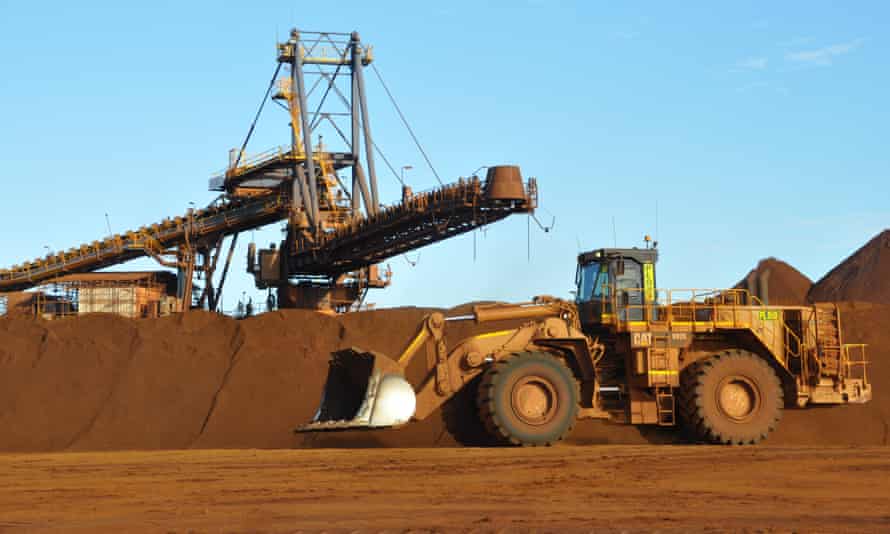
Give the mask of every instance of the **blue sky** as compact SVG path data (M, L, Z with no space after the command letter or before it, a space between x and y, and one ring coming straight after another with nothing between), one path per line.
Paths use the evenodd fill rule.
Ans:
M577 250L613 245L612 217L619 246L639 245L645 233L656 233L655 203L661 254L657 283L663 287L724 287L738 281L760 258L777 255L815 280L890 223L890 152L887 148L890 5L880 2L609 3L603 2L271 2L31 3L0 0L0 143L2 195L0 265L6 266L106 235L105 212L117 233L208 203L207 178L226 164L228 150L241 142L275 65L274 44L294 25L308 30L357 31L374 47L377 64L443 178L453 180L483 165L514 163L539 180L542 201L539 218L556 226L546 235L517 216L476 235L465 235L389 261L395 273L392 287L368 298L379 305L449 305L473 299L522 300L536 294L569 295ZM368 76L374 138L395 166L412 165L407 182L419 190L436 183L373 77ZM284 113L273 107L267 111L248 150L256 152L288 141ZM227 309L253 284L243 270L244 239L225 299ZM396 179L380 171L382 198L393 201L400 195ZM281 238L275 226L253 234L261 245ZM126 267L151 267L150 261Z

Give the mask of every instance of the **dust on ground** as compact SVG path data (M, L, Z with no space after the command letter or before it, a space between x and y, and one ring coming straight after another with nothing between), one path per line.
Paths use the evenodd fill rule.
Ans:
M379 532L384 531L565 532L569 531L674 532L706 531L789 532L886 532L890 527L890 458L889 448L738 448L715 446L622 446L579 447L567 446L539 449L486 449L228 450L0 455L0 530L84 532L105 531L149 532L184 531L311 531Z

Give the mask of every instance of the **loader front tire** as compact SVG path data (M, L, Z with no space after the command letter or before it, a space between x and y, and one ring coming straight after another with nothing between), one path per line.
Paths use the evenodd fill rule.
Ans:
M456 394L443 404L441 412L446 429L455 441L464 446L471 447L489 447L499 445L489 433L484 423L480 418L477 406L478 393L482 378L481 373L467 383Z
M783 402L783 392L780 381L772 367L762 358L749 352L734 348L696 362L683 370L679 394L679 413L682 426L691 440L719 444L755 444L765 439L776 426L781 417Z
M525 446L548 446L563 439L572 429L576 420L579 407L579 385L572 372L561 360L549 354L540 352L520 352L494 363L483 375L478 394L478 405L480 417L489 433L501 443Z

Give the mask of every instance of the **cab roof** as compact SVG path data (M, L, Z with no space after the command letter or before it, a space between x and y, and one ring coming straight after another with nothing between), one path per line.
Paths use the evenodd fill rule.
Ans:
M658 256L658 252L656 248L642 249L635 247L633 248L603 248L581 253L578 256L578 263L583 265L594 262L601 262L604 260L623 259L631 259L641 263L656 263Z

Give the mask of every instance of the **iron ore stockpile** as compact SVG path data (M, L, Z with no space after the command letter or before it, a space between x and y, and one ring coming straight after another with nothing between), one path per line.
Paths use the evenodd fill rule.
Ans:
M0 438L0 451L37 451L205 448L279 448L329 446L457 446L450 430L461 436L463 422L447 415L462 411L446 405L442 415L397 430L322 434L293 434L292 428L311 419L321 395L330 352L353 346L397 355L429 310L409 307L332 316L299 310L279 311L240 321L203 311L157 319L130 320L108 315L89 315L51 322L12 316L0 319L0 426L5 429ZM768 273L770 301L777 304L799 304L814 300L840 300L846 341L869 344L871 382L890 384L890 249L890 231L884 231L814 284L788 264L772 258L763 261L739 285ZM890 432L890 390L877 386L872 402L864 405L813 410L786 410L782 424L765 444L887 445ZM578 443L642 443L673 440L673 434L593 421L580 421L568 441ZM448 326L447 336L455 340L471 334L475 325L463 322Z

